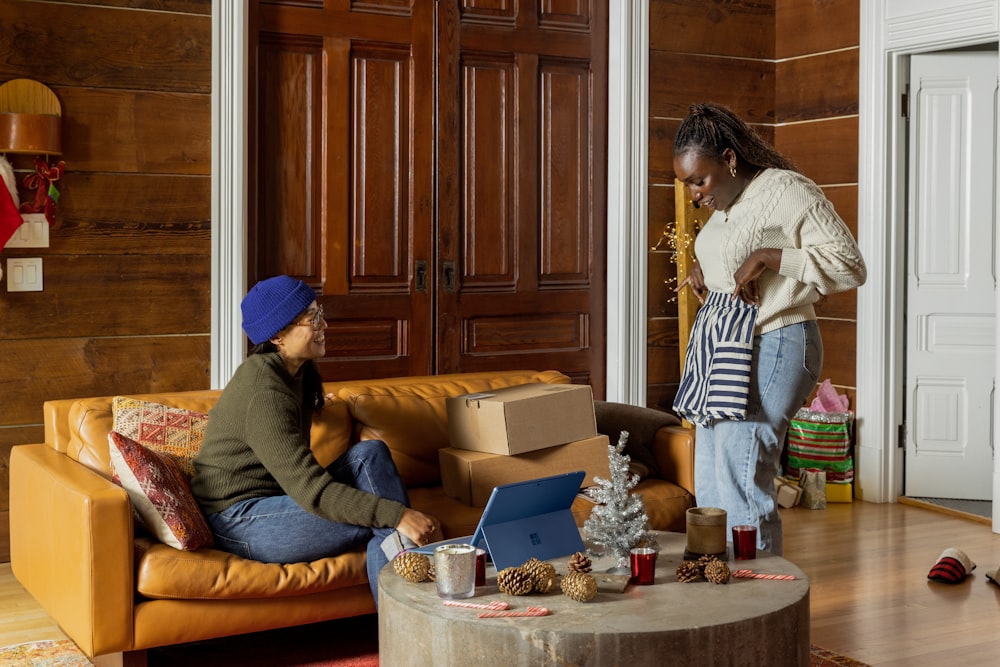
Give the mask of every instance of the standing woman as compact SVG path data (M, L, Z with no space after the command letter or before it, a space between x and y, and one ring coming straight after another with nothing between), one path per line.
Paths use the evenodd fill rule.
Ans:
M781 522L773 486L789 422L814 388L822 366L823 348L813 304L825 295L856 288L866 280L866 268L854 238L817 185L797 171L792 163L760 138L750 126L725 107L714 104L693 104L675 139L673 165L677 177L689 187L694 205L710 207L714 212L695 240L695 266L677 289L692 288L702 305L693 325L682 380L673 409L696 425L695 494L699 505L725 508L729 526L746 524L758 526L758 546L780 556L783 550Z
M326 320L313 290L301 281L283 275L258 282L242 300L243 328L255 347L236 372L211 411L203 446L194 460L195 472L191 487L214 533L216 547L249 559L274 563L291 563L338 555L367 543L367 571L372 593L377 603L377 574L402 548L426 544L438 535L434 519L409 507L407 492L384 442L367 440L355 444L331 465L323 469L310 451L310 428L314 414L323 408L325 398L316 360L324 356Z

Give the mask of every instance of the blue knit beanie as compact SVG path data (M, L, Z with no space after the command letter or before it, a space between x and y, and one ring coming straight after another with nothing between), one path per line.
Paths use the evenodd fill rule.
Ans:
M287 326L317 298L316 293L303 282L285 275L281 275L258 282L251 288L242 301L243 328L253 344L257 345L269 340Z

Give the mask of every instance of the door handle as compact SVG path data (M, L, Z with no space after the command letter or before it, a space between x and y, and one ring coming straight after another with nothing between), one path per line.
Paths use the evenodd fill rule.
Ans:
M443 277L444 291L447 293L455 292L456 288L456 271L455 262L451 260L447 260L442 263L443 269L442 268Z
M414 279L415 285L415 291L422 293L427 291L427 260L417 260L415 263L415 275Z

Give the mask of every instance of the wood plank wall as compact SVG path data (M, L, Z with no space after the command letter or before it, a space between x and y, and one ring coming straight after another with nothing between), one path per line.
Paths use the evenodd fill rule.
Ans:
M649 244L652 249L661 238L665 225L675 221L672 158L672 141L690 103L708 101L724 103L741 115L823 188L847 224L857 233L857 171L859 0L772 0L765 2L702 3L683 0L650 0L650 63ZM676 302L673 296L676 271L666 244L649 253L647 348L648 405L669 410L680 378ZM828 298L817 309L827 354L822 374L853 400L855 391L856 295L854 291Z
M7 561L8 460L12 445L43 441L42 404L46 399L207 388L210 375L210 170L211 0L3 0L0 4L0 84L15 78L37 79L53 90L62 104L62 141L66 172L58 184L61 194L47 249L3 249L0 262L12 257L42 257L44 291L11 294L4 279L0 284L0 558ZM32 157L8 156L16 168L32 169ZM34 194L21 189L22 201Z

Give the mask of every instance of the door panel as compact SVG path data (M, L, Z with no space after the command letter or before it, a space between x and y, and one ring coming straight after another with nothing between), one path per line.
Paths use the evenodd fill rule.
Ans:
M260 98L258 117L267 120L258 126L257 145L261 155L283 155L285 159L262 161L258 166L260 182L267 185L259 190L257 215L270 223L259 228L259 247L267 251L257 254L257 276L268 276L289 272L314 284L321 280L322 246L317 240L321 238L320 191L315 180L322 161L321 154L323 127L313 111L322 98L323 40L314 37L281 35L265 33L260 36L258 48L258 74L261 90L268 92Z
M996 337L996 245L994 199L997 176L990 143L978 138L992 135L996 126L997 56L995 52L912 56L911 62L910 195L907 286L907 377L905 491L909 496L990 499L992 495Z
M423 374L432 372L432 279L418 286L414 280L419 260L425 264L433 260L433 2L404 3L386 0L366 3L332 2L302 8L301 3L259 4L257 126L265 137L276 132L283 140L259 141L256 227L251 282L278 273L288 273L306 280L318 293L328 315L327 355L320 364L327 379ZM279 106L272 99L279 91L291 101Z
M604 386L606 114L607 28L606 9L590 3L525 0L488 4L480 2L441 3L439 19L439 153L438 214L440 258L459 267L455 289L439 290L437 307L438 373L515 367L558 368L580 382L593 384L596 395L603 395Z

